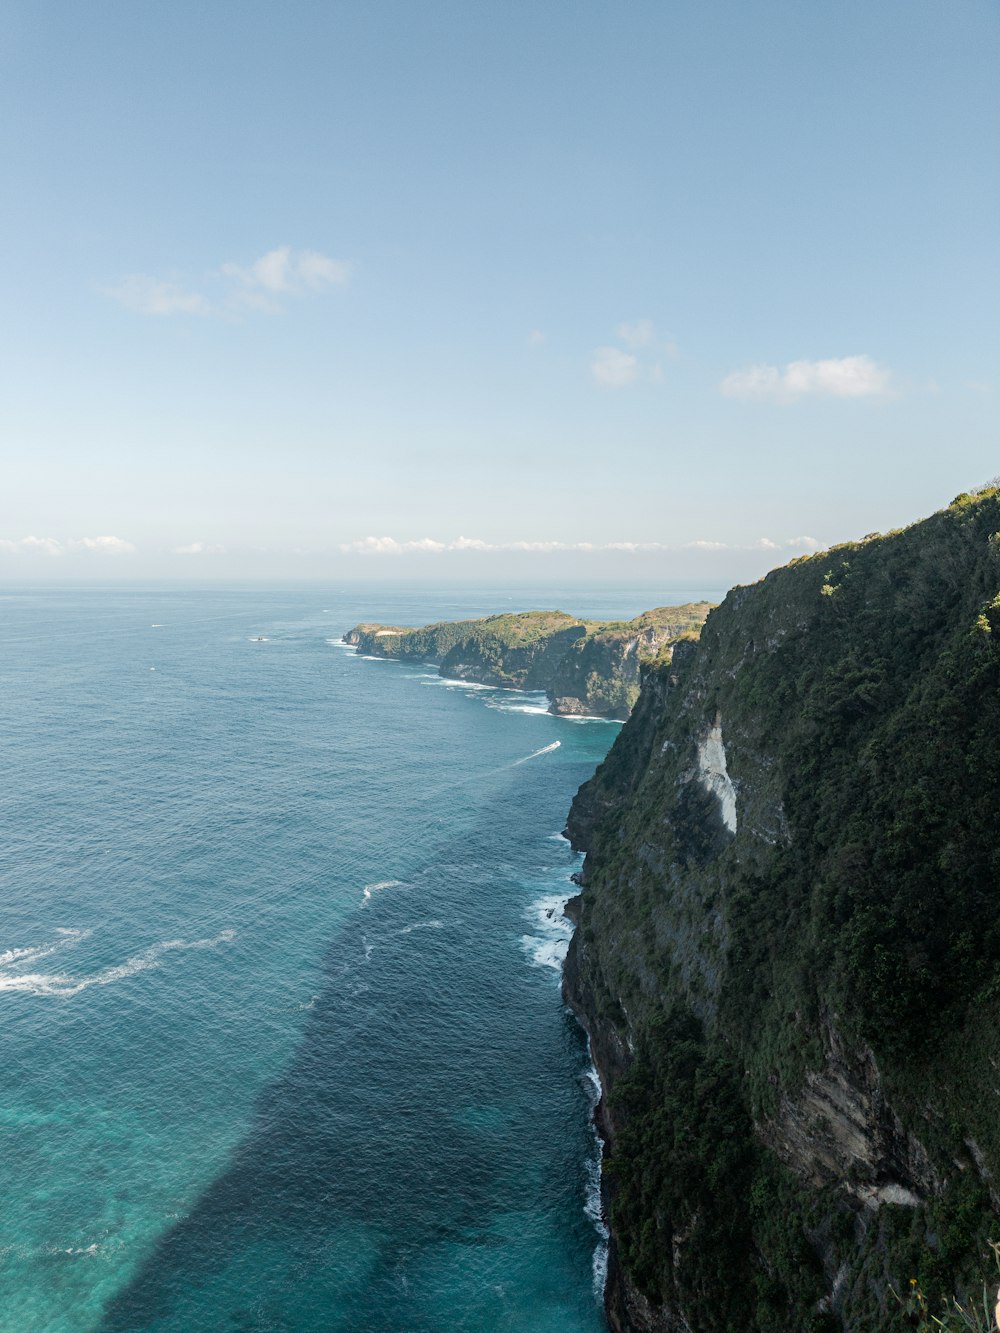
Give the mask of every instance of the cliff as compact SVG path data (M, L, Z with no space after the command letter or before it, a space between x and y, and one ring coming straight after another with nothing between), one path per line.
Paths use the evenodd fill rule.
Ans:
M799 559L751 587L736 587L708 618L698 643L679 645L671 662L644 667L640 699L602 766L573 802L567 833L586 855L565 977L566 995L588 1030L605 1091L598 1117L607 1139L604 1189L613 1236L607 1306L613 1329L706 1332L912 1328L895 1296L916 1277L933 1302L982 1287L986 1241L1000 1230L1000 492L989 488L906 530Z
M552 713L627 717L639 693L641 663L661 656L668 661L675 643L696 635L710 608L708 602L651 610L627 622L582 621L560 611L525 612L412 628L366 623L354 627L343 638L368 655L434 663L444 676L498 686L547 692Z

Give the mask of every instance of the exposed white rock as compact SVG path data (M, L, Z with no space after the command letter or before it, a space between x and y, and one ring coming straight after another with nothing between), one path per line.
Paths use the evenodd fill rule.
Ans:
M698 744L697 759L697 779L702 786L719 800L722 819L727 829L735 835L737 829L736 794L734 785L728 774L726 754L722 736L721 722L717 722Z
M912 1207L920 1206L921 1200L914 1192L899 1184L891 1182L880 1187L877 1192L880 1202Z

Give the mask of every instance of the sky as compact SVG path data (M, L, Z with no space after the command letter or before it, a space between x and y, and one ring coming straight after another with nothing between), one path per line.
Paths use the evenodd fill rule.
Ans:
M0 4L0 239L8 266L0 334L0 578L608 580L748 581L797 554L911 522L1000 472L1000 81L1000 4L991 0L598 0L271 2L7 0Z

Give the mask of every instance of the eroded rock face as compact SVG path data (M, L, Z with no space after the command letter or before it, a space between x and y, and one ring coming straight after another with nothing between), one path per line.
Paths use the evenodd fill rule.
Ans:
M708 618L698 645L677 644L672 661L645 667L639 700L602 766L573 802L566 831L585 857L578 925L567 960L565 994L588 1029L605 1090L599 1120L607 1137L606 1196L614 1237L607 1295L614 1329L786 1333L838 1328L858 1333L906 1327L890 1289L904 1290L921 1254L938 1285L933 1299L982 1287L985 1240L1000 1233L1000 913L1000 540L1000 492L968 497L913 529L805 559L729 596Z
M704 789L718 800L721 819L728 831L735 835L737 831L736 790L728 773L725 747L722 734L721 719L719 717L707 734L697 742L697 779Z
M852 1052L832 1028L824 1024L826 1060L821 1070L807 1070L801 1087L793 1093L782 1092L777 1114L757 1127L762 1139L803 1180L815 1187L835 1186L867 1209L884 1203L916 1208L940 1189L941 1179L917 1135L907 1130L891 1106L872 1050L863 1046Z
M367 655L433 663L443 676L502 687L547 692L554 714L626 719L639 693L641 664L662 655L668 661L674 644L697 633L710 607L707 602L676 607L662 607L645 613L628 622L583 622L561 612L527 612L411 628L363 623L346 632L343 640Z

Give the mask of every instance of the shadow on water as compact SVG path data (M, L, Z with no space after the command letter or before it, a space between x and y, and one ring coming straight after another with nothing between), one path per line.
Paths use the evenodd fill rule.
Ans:
M188 1215L163 1236L130 1283L106 1306L102 1333L164 1328L412 1330L445 1326L421 1314L408 1289L407 1271L419 1278L422 1260L463 1247L503 1246L510 1234L503 1220L557 1210L571 1252L568 1280L588 1288L593 1234L581 1208L587 1145L586 1098L578 1078L583 1062L583 1036L561 1008L553 977L530 969L517 939L524 930L525 891L509 887L537 875L537 852L524 849L524 769L516 798L502 795L492 826L449 848L413 880L379 891L346 923L327 952L324 981L289 1067L261 1096L248 1136ZM539 774L535 817L551 830L550 797ZM369 1257L351 1270L353 1241Z

